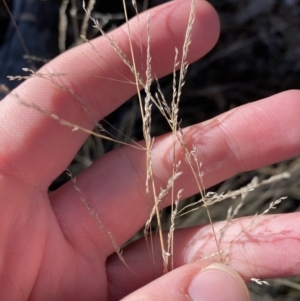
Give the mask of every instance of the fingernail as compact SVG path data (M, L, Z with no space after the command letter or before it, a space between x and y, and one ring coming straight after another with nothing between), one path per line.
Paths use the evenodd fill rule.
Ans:
M250 297L245 283L238 273L229 267L221 264L214 263L201 271L197 274L195 276L191 282L188 291L189 296L192 301L250 301Z

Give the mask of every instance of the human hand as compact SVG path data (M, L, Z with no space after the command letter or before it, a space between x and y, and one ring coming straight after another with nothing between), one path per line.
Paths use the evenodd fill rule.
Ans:
M29 79L0 103L1 137L0 154L1 220L0 239L1 243L0 300L114 300L134 292L124 300L186 300L193 277L211 262L197 260L216 252L210 226L176 231L174 263L178 268L137 291L133 291L155 279L162 274L162 265L157 263L154 270L144 241L139 241L127 247L124 251L125 260L137 277L115 256L112 244L87 212L71 182L49 195L47 193L49 185L68 165L86 138L86 134L79 131L70 133L70 129L37 111L23 107L16 101L17 96L78 125L91 129L93 125L71 96L43 79ZM298 111L300 106L298 91L289 91L236 109L204 123L186 129L186 133L192 143L198 146L203 164L205 186L208 187L242 171L253 169L297 155L300 148ZM148 220L148 211L145 205L144 170L145 153L124 146L106 155L77 177L76 183L99 216L105 228L112 233L118 245L125 243ZM129 78L130 73L111 48L105 37L93 40L93 45L100 50L105 60L101 61L90 45L84 45L67 52L42 68L43 73L65 73L69 75L56 78L58 83L73 90L85 100L90 111L96 120L102 119L135 92L134 86L102 79L116 76L111 66ZM247 282L251 277L266 278L299 274L298 256L299 242L299 224L298 213L288 215L266 216L241 243L233 244L231 251L231 265ZM183 42L185 27L182 17L188 15L191 1L178 1L153 9L151 18L152 54L152 67L158 77L172 71L174 60L170 53L174 53L174 48ZM197 1L196 18L193 30L189 61L199 58L211 49L218 37L219 25L216 13L206 2ZM217 293L226 300L247 300L240 279L214 269L204 270L215 272L212 279L204 276L197 285L199 289L203 287L202 298ZM170 175L164 166L172 161L168 152L173 142L170 135L157 138L153 150L158 180L165 184ZM187 165L183 159L181 168L185 176L178 179L184 189L184 197L197 191ZM114 31L114 38L124 50L128 49L128 40L122 29ZM248 219L243 219L235 222L225 235L238 231ZM160 248L154 244L155 257L160 259ZM141 42L146 46L146 36ZM234 293L230 298L225 293Z

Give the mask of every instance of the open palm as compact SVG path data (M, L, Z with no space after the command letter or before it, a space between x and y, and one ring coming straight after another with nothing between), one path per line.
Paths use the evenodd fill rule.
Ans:
M52 194L47 193L49 185L68 165L86 138L86 134L80 131L73 132L67 127L33 109L21 106L17 99L36 104L44 109L85 128L92 128L92 123L72 96L43 79L33 78L22 84L0 103L0 197L0 289L0 300L99 300L118 299L162 275L162 266L158 263L153 270L145 241L140 241L124 250L124 257L135 275L114 255L114 249L105 232L100 230L85 208L72 182L66 184ZM300 154L300 94L297 90L284 93L244 106L205 122L186 129L187 135L193 144L198 146L203 163L205 186L210 186L240 172L256 168ZM128 147L123 147L106 155L78 176L75 183L98 214L106 230L112 233L118 245L123 245L148 219L148 211L145 205L144 171L145 153ZM86 101L89 110L95 120L99 120L114 110L135 92L135 87L118 81L108 81L101 78L117 77L114 69L130 78L130 71L113 51L107 39L99 38L92 43L101 53L103 60L99 60L96 52L87 44L68 51L42 68L43 73L64 73L68 75L55 78L56 82L72 90ZM247 253L243 244L233 246L231 264L245 279L293 275L300 274L299 255L299 213L286 215L268 216L254 230L256 239L247 238ZM153 9L151 13L152 67L158 77L172 72L174 47L182 45L186 23L182 18L188 16L190 5L189 1L181 0ZM168 278L173 291L177 285L178 293L183 286L178 280L193 274L208 262L191 263L216 251L209 227L182 230L176 233L175 267L183 266L179 278ZM216 42L220 30L216 13L208 3L198 0L189 61L193 61L208 52ZM168 181L169 173L166 167L171 160L169 150L172 144L171 136L157 137L153 150L158 181ZM185 188L184 197L196 192L188 166L183 162L182 169L185 176L179 180ZM128 40L123 27L113 32L113 36L125 53L128 48ZM159 300L155 291L145 288L144 295L148 294L149 300ZM134 19L131 24L136 38L140 29ZM169 292L165 282L156 282L157 290L164 285L164 291ZM268 231L268 239L265 243L259 234ZM146 49L147 39L145 34L141 43ZM168 299L161 290L159 294L162 301ZM186 300L179 294L171 300ZM242 222L236 221L236 227L240 227ZM139 48L139 41L134 41L134 45ZM157 246L157 259L160 251ZM143 29L144 20L140 18Z

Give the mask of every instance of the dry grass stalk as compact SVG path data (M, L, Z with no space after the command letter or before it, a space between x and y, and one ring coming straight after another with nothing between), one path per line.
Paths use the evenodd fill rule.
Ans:
M117 140L114 139L105 135L103 135L87 129L81 126L72 123L66 120L61 118L55 114L54 114L43 109L36 104L34 103L29 103L23 100L22 99L18 94L14 93L13 95L20 103L20 104L24 106L35 110L57 121L61 124L65 126L69 127L74 131L79 131L79 130L88 134L99 138L104 139L117 143L132 147L133 148L139 150L145 150L143 147L137 144L134 145L130 144Z
M59 30L59 34L58 43L59 49L61 53L65 51L66 49L66 42L67 28L67 24L68 24L66 12L69 2L69 0L63 0L60 6L59 11L59 27L58 25Z
M230 251L234 242L236 242L243 234L248 233L251 228L255 225L257 225L264 215L270 213L268 212L277 208L276 206L280 204L282 201L286 199L286 197L282 197L279 199L274 201L261 213L260 214L256 213L247 225L240 230L234 237L233 239L229 241L227 246L226 248L218 249L217 252L213 253L212 254L201 259L201 261L202 261L214 258L219 257L221 262L223 262L228 265L230 265ZM221 229L219 233L220 233L219 242L219 246L221 245L221 241L224 236L225 230L227 230L229 226L233 221L231 220L229 223L228 220L226 226ZM223 261L222 257L223 253L225 256L225 260ZM266 181L268 182L271 178ZM277 179L279 178L275 176Z
M84 17L81 27L81 35L86 35L86 34L88 27L88 22L90 18L90 16L89 14L85 14ZM87 11L92 11L95 5L96 1L94 0L89 0L87 8ZM83 6L85 9L85 1L83 1Z
M230 250L233 244L240 236L246 232L260 221L262 217L268 213L269 213L270 210L276 209L276 206L280 204L286 197L283 197L273 202L272 201L268 208L264 210L261 214L256 213L248 225L241 230L229 243L226 254L226 263L229 264L229 260Z
M105 234L107 238L110 242L119 258L130 271L135 275L135 274L130 268L127 264L122 254L122 250L120 248L117 244L113 235L110 231L106 230L98 214L87 201L79 187L78 187L76 183L76 179L69 170L66 170L67 175L68 175L73 183L73 185L78 194L80 198L80 199L85 206L87 210L92 217L95 221L98 227L101 231L101 232Z

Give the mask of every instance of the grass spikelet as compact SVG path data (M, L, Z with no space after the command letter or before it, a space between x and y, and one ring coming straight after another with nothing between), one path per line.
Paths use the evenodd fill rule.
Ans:
M226 263L229 264L229 262L230 250L233 244L240 236L246 232L260 221L262 217L268 213L269 213L270 210L273 210L277 208L276 206L280 204L282 201L286 199L286 197L281 197L281 198L270 203L267 209L266 209L260 214L256 213L248 225L241 230L229 243L228 247L226 251Z

